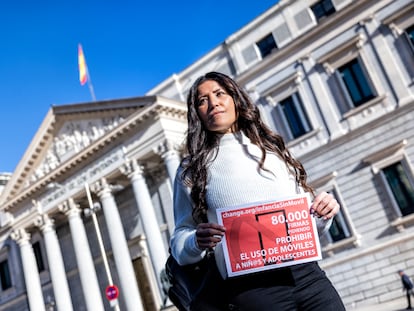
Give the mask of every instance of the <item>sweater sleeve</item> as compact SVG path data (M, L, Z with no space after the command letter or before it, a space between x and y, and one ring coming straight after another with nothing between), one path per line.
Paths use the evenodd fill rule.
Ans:
M171 253L180 265L184 265L194 263L199 261L205 256L205 251L200 249L197 244L195 233L197 225L192 216L193 205L188 188L183 183L181 179L181 169L178 168L174 183L174 196L173 200L175 228L172 236L170 242Z

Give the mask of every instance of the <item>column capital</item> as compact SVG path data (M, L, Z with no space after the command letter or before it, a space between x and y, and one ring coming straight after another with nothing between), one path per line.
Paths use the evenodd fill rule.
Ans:
M135 159L128 159L125 164L120 167L120 170L122 174L126 175L130 179L136 175L142 175L143 173L143 166L139 165L138 161Z
M91 191L95 193L100 197L101 197L105 194L110 194L112 193L112 189L111 185L107 182L106 178L101 178L101 179L90 185L90 187Z
M67 217L79 215L81 212L81 211L78 204L75 202L73 198L70 198L57 206L60 212L64 213Z
M49 231L54 229L54 220L50 218L47 214L43 214L37 216L34 221L34 225L38 227L44 232Z
M179 145L176 144L171 141L171 140L166 139L153 148L154 153L158 154L159 155L164 159L169 157L170 156L175 156L179 154Z
M10 237L20 245L24 244L29 243L31 236L25 229L21 228L17 229L14 229L11 233Z

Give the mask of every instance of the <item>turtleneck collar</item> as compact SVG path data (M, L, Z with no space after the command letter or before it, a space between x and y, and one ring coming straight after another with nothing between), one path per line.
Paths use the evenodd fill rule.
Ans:
M237 131L237 132L225 134L224 133L220 139L220 146L237 143L240 144L249 144L251 143L249 138L241 131Z

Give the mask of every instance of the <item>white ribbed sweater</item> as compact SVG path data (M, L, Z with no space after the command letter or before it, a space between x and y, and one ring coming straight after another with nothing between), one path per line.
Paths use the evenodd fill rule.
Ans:
M208 174L206 200L208 207L208 220L213 223L217 223L216 209L218 208L244 205L259 202L278 200L295 195L303 191L296 183L294 177L289 171L283 160L275 154L268 151L264 167L268 170L259 170L258 165L261 155L260 149L255 145L242 133L238 132L234 134L227 134L222 136L217 154L213 161L208 168ZM174 185L174 204L175 230L171 239L171 250L173 255L180 264L189 264L199 261L204 255L204 251L200 250L196 244L195 233L196 224L192 217L193 204L189 194L189 190L181 181L179 175L181 171L179 168ZM216 261L223 278L227 276L222 248L220 244L215 248ZM317 218L318 233L326 232L332 222Z

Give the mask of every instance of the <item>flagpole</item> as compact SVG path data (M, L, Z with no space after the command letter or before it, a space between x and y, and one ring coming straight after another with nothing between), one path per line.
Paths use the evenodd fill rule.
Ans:
M92 101L96 102L96 99L93 86L92 83L89 73L89 70L87 69L88 82L88 86L92 99Z

